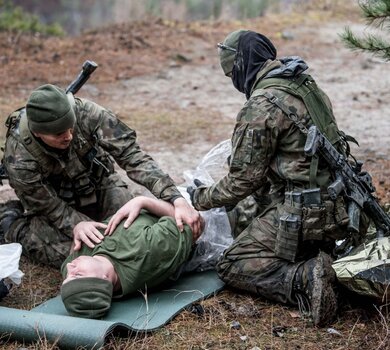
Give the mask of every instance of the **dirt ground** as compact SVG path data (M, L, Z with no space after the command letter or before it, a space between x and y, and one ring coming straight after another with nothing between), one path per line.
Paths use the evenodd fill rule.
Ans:
M361 146L352 150L373 175L378 195L382 203L390 202L390 161L387 146L390 140L390 108L386 100L390 97L389 64L368 56L352 52L341 43L338 36L346 25L351 25L353 30L361 30L365 26L354 8L340 13L326 7L321 11L302 11L292 15L272 15L245 22L206 22L182 23L152 19L131 24L121 24L90 32L74 38L48 38L0 32L0 115L3 121L16 108L22 106L33 88L48 82L66 87L77 74L86 59L94 60L100 66L79 94L111 109L130 126L136 129L141 146L180 184L184 181L183 171L195 168L207 151L220 142L230 138L236 115L244 102L244 97L234 89L229 79L224 77L217 58L216 43L222 40L229 31L244 27L267 34L279 49L278 56L299 55L309 64L310 72L331 99L340 128L357 139ZM348 349L369 348L384 349L389 346L387 322L382 313L369 307L362 309L360 304L348 305L330 330L309 328L297 317L294 309L273 305L248 295L242 295L226 290L216 299L205 301L206 316L200 318L188 312L183 313L163 331L138 343L114 344L110 348L162 348L161 343L169 344L164 348L201 349ZM21 308L29 308L58 293L59 273L22 260L21 268L27 274L21 286L15 289L0 305ZM0 200L4 201L15 196L6 183L0 189ZM236 318L243 326L239 332L229 327L229 323ZM206 321L209 326L199 336L188 328L203 328ZM6 343L7 349L17 348L15 343ZM0 135L4 139L5 128L1 128ZM46 287L37 287L37 280ZM189 336L180 343L184 333ZM224 325L222 332L217 325Z

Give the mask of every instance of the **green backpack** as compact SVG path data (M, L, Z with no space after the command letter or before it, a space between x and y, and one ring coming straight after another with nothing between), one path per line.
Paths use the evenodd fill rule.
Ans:
M327 138L338 151L348 158L350 151L348 141L352 141L358 145L357 141L352 137L339 130L337 125L331 108L325 102L327 98L323 91L317 85L312 77L307 74L301 74L294 79L282 78L278 77L272 78L266 78L261 80L255 85L254 90L251 96L264 96L284 112L290 120L292 120L301 131L306 134L307 130L306 126L302 124L299 117L290 108L271 93L267 89L271 88L281 90L289 94L301 99L304 103L309 113L311 120L317 127ZM316 187L316 181L319 157L315 154L312 158L310 168L310 188Z
M334 146L342 140L342 134L338 128L332 111L325 102L325 94L320 90L311 76L306 74L301 74L294 79L278 78L267 78L259 81L255 87L252 96L264 95L263 89L272 88L284 91L303 100L306 107L313 122L318 128L328 139ZM280 108L288 115L293 114L286 105L281 106L277 104L275 104Z

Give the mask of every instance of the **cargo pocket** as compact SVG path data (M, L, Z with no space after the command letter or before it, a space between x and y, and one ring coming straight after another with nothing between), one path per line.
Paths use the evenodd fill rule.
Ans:
M253 129L248 129L248 125L244 124L236 128L235 133L235 140L232 146L232 153L230 167L233 168L240 168L246 163L251 163L252 158L253 146Z

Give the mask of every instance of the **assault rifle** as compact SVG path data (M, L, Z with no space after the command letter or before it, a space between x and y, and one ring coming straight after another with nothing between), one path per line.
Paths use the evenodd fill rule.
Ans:
M67 93L76 94L80 89L86 82L90 77L93 72L95 71L98 66L94 61L93 61L88 60L83 63L82 69L78 76L77 76L75 80L72 81L66 89L65 92ZM8 179L8 175L5 168L3 164L1 164L0 167L0 183L2 186L2 180L4 180Z
M306 155L311 156L315 155L318 151L328 164L331 170L335 173L336 179L327 189L330 197L335 200L340 193L347 199L349 221L348 228L351 232L359 232L360 211L365 212L374 223L377 231L377 237L390 236L390 217L379 204L377 198L373 195L375 188L372 183L372 177L366 172L361 172L362 163L357 161L355 165L351 165L345 157L337 151L331 143L318 129L315 125L309 127L306 143L304 149Z

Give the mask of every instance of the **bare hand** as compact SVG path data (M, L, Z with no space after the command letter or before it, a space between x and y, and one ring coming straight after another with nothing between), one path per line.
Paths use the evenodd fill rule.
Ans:
M73 250L78 251L81 247L82 243L86 244L89 248L94 248L96 243L97 244L103 240L104 236L98 229L104 229L108 226L102 223L90 221L82 221L75 226L73 230Z
M193 234L193 238L194 242L199 238L202 232L202 219L198 211L197 211L190 206L184 198L178 198L174 201L175 213L175 217L176 223L180 231L182 232L184 228L184 224L189 225L191 229Z
M142 197L137 197L132 199L120 208L111 218L104 233L106 235L111 235L120 222L124 219L127 218L124 224L124 228L128 228L132 223L138 216L140 212L143 207L142 201Z

